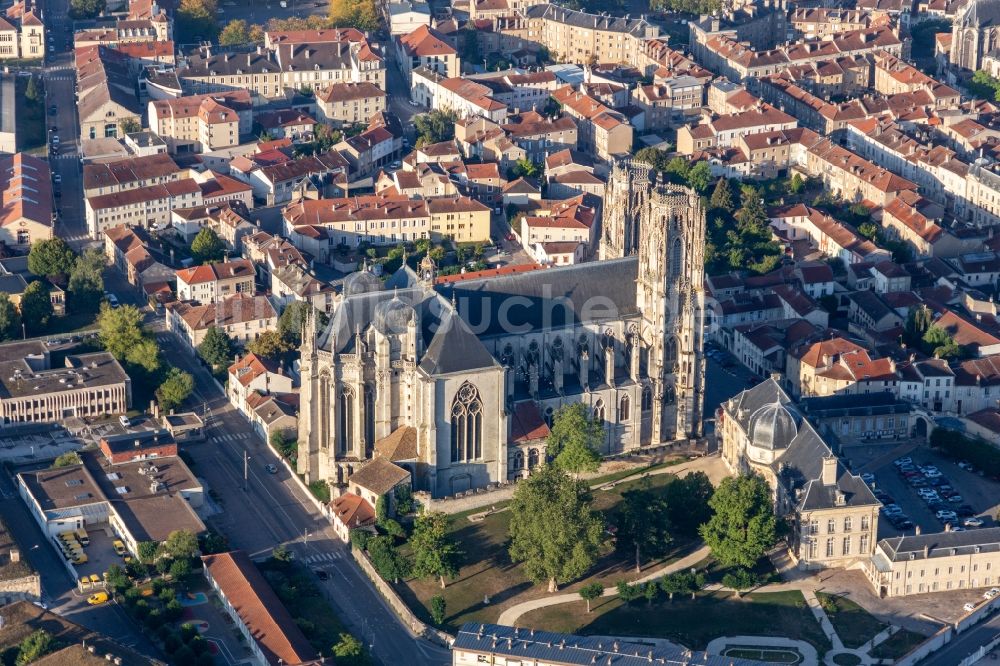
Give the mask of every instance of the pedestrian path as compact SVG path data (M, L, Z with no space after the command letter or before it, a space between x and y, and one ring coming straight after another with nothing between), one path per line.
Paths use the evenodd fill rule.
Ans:
M338 551L326 551L309 555L302 560L305 564L310 565L323 564L346 558L345 553Z

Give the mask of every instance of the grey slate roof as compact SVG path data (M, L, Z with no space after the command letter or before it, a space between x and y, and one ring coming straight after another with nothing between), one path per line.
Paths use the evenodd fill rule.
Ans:
M898 399L889 392L878 392L870 394L849 394L802 398L798 404L806 415L822 418L826 418L844 415L862 415L905 414L912 411L912 405L907 401Z
M630 19L622 17L597 15L569 9L558 5L550 4L542 4L529 7L523 11L527 18L543 18L571 26L615 32L628 33L641 37L646 36L646 30L652 26L643 19Z
M634 284L637 278L638 260L634 257L587 263L440 285L436 288L449 297L453 295L462 318L483 338L515 332L560 327L583 321L617 320L638 314ZM513 297L519 297L519 301L509 301Z
M880 540L879 546L893 562L910 559L924 559L924 548L928 548L928 558L950 556L955 548L955 555L968 555L977 552L1000 552L1000 527L993 527L957 532L947 532L896 537Z
M420 363L420 368L431 375L449 374L500 365L498 363L462 319L449 305L442 316L442 320Z
M490 624L466 623L458 631L452 649L491 655L502 655L509 660L519 660L557 665L589 665L638 666L680 664L694 664L706 666L749 666L764 663L750 660L712 655L683 649L670 649L604 638L573 635Z

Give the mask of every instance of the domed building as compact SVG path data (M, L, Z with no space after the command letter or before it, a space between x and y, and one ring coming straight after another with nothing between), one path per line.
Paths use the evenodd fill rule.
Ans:
M983 56L1000 47L1000 0L973 0L955 20L953 26L950 62L955 66L974 71L981 68Z
M788 542L791 557L803 568L848 567L869 557L875 548L880 503L860 477L848 470L809 420L804 417L775 379L771 378L723 403L716 415L716 430L725 463L733 473L742 475L754 473L762 476L772 488L776 515L789 521L791 526Z

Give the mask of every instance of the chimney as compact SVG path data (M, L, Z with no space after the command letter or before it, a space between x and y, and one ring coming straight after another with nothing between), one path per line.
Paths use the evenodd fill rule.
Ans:
M836 484L837 478L837 468L838 462L836 456L830 455L823 458L821 482L825 486L832 486Z

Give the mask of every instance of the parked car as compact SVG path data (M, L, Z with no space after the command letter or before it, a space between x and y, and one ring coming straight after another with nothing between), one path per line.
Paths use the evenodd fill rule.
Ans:
M983 594L984 599L991 600L999 595L1000 595L1000 588L994 587L989 590Z
M935 515L938 519L944 522L956 520L958 516L954 511L940 510L935 513Z
M899 515L903 514L902 508L894 504L882 506L882 512L888 515Z
M276 466L272 464L269 464L265 465L265 470L270 474L276 474L278 470Z
M896 459L892 463L898 467L905 465L909 465L913 462L911 457L907 456Z
M967 527L981 527L984 523L983 519L976 517L970 517L963 520L963 525Z
M974 472L975 470L974 466L970 462L966 461L961 461L957 463L958 467L962 469L970 472Z
M119 420L119 422L122 426L123 427L127 428L131 426L130 419L125 415L120 415Z
M102 591L89 596L86 602L91 605L100 605L108 601L109 597L108 593Z
M976 609L976 604L972 602L967 603L963 605L963 610L967 612L971 612Z

